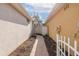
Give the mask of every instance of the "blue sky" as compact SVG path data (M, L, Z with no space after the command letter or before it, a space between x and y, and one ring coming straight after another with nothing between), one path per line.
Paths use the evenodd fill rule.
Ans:
M34 14L34 12L38 13L39 16L41 21L44 22L45 22L49 14L54 6L53 7L54 4L49 3L51 4L47 3L25 3L23 4L26 9L31 16L35 15Z

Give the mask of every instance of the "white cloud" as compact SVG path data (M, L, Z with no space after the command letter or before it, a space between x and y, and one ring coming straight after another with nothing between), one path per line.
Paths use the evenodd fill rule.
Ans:
M40 18L40 21L41 19L44 23L45 22L48 15L51 11L55 5L55 3L27 3L25 4L24 5L25 9L26 7L26 11L27 9L30 15L34 15L34 13L35 11L37 15L37 12Z
M39 12L50 12L52 8L53 8L55 4L49 3L51 4L47 3L30 3L32 4L28 4L31 5L34 9L34 11Z
M30 4L35 8L46 9L52 8L52 5L54 4L50 4L46 3L48 4L44 3L39 3L37 4Z

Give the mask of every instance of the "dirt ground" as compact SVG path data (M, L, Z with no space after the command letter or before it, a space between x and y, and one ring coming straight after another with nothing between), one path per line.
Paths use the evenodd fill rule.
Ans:
M29 56L31 52L33 45L35 41L35 37L32 37L27 40L22 44L15 50L8 56Z

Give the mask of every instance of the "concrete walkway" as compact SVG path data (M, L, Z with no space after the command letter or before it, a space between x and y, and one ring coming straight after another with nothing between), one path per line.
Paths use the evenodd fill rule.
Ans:
M45 44L44 39L42 36L38 35L37 36L38 42L37 47L35 52L35 56L48 56L48 54L47 49Z

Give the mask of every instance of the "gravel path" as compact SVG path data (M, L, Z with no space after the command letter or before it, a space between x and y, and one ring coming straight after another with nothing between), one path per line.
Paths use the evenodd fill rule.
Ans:
M35 54L35 56L48 56L49 55L44 41L44 37L39 35L37 35L37 38L38 42Z

